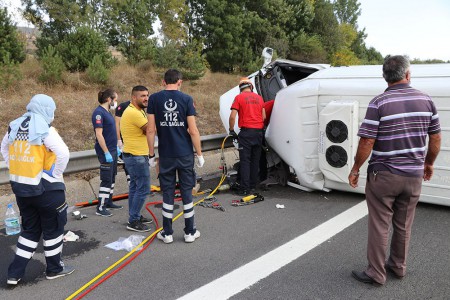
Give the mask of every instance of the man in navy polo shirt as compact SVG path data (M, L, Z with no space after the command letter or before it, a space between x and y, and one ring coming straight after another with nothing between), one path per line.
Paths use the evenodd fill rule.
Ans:
M200 232L196 229L194 221L194 209L192 195L192 190L195 185L195 179L193 146L195 148L198 160L197 166L202 168L204 161L201 150L200 136L195 119L196 112L194 106L192 97L179 91L182 81L182 76L180 72L174 69L169 69L164 76L165 89L150 96L147 110L148 120L147 138L149 147L150 165L155 166L154 144L156 131L158 135L159 169L159 176L160 184L163 194L163 230L157 234L157 238L166 243L173 243L173 236L172 222L174 206L174 196L177 173L179 181L185 221L184 238L185 242L190 243L200 236Z
M117 97L117 93L111 89L107 89L98 93L98 100L100 104L94 111L92 115L92 122L96 138L95 149L97 155L100 163L100 185L98 197L98 201L96 215L108 217L113 215L108 209L122 209L122 206L116 205L112 202L112 198L114 190L115 181L115 177L117 173L117 160L120 150L118 149L115 122L114 118L109 111Z

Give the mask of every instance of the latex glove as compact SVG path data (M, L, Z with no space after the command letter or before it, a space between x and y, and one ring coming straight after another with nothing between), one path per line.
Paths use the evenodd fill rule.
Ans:
M118 145L117 147L117 156L120 156L122 152L120 147Z
M156 167L157 163L156 162L156 158L154 154L153 156L149 156L149 166L152 167Z
M53 164L50 169L51 170L45 170L45 169L42 171L51 177L55 177L53 175L53 172L55 168L55 164Z
M113 161L113 159L110 153L109 152L105 152L105 159L107 163L112 163Z
M197 167L202 168L205 162L205 160L203 156L204 155L199 155L201 156L197 156Z
M118 139L117 145L119 149L120 147L121 152L123 149L123 143L121 139Z
M234 139L238 139L238 135L237 134L234 130L230 130L229 132L229 136L230 136Z

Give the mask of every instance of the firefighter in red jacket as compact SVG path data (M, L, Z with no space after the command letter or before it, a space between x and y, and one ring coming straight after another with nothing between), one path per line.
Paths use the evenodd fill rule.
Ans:
M231 113L229 119L229 129L230 135L238 139L239 144L240 166L240 186L239 195L247 195L253 192L256 186L258 180L259 166L263 136L263 132L265 116L264 101L261 96L253 92L253 85L248 78L242 78L239 84L240 94L236 96L231 107ZM238 121L238 127L241 129L238 136L234 130L236 118L237 114L239 116Z

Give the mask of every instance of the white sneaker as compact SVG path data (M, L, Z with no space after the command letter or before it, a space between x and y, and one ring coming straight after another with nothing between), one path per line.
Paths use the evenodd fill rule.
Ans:
M164 237L161 230L157 235L157 239L161 240L166 244L172 243L173 241L173 236L171 235L164 235Z
M186 243L191 243L195 241L196 239L200 237L200 232L199 230L195 230L197 231L193 234L185 234L184 237Z

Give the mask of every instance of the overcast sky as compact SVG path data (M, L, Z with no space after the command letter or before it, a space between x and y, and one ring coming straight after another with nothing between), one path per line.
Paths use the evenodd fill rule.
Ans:
M450 0L359 0L362 13L358 20L358 24L360 28L366 28L367 37L366 44L375 48L384 56L390 54L407 54L411 59L418 58L423 60L428 59L441 59L446 61L450 60ZM20 0L3 0L4 3L11 3L11 8L14 13L20 5ZM26 26L26 22L17 19L19 26Z
M366 39L366 45L375 47L384 56L390 54L407 54L410 58L429 59L441 59L446 61L450 60L450 0L359 0L360 6L362 13L358 20L358 24L360 28L365 28L368 35Z

